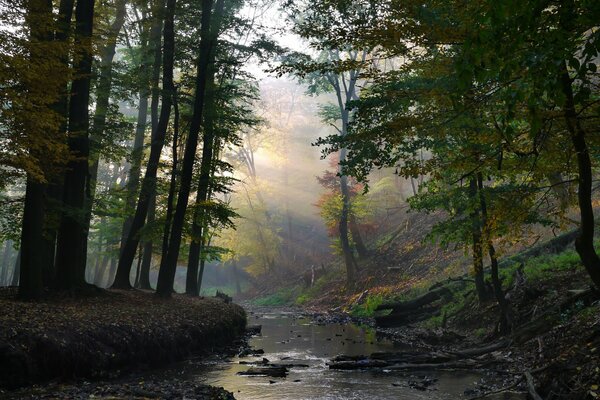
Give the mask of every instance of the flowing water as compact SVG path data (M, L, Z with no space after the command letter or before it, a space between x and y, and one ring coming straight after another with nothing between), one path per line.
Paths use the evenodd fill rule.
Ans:
M228 361L218 361L187 371L188 379L196 379L211 385L221 386L230 391L240 400L261 399L432 399L465 399L473 396L464 394L465 389L477 387L483 374L467 372L450 372L444 373L427 371L404 373L387 371L341 371L328 369L326 364L334 355L366 355L378 351L399 351L389 340L377 340L374 330L352 324L335 324L319 325L306 318L287 312L268 312L250 315L248 324L262 324L262 334L250 339L250 345L255 349L264 349L264 354L257 357L234 358ZM265 356L270 362L305 364L309 367L292 367L287 378L277 378L258 376L243 376L236 373L247 370L249 365L242 365L240 361L260 361ZM418 382L424 379L438 379L425 391L413 388L409 381ZM523 399L509 393L494 399Z

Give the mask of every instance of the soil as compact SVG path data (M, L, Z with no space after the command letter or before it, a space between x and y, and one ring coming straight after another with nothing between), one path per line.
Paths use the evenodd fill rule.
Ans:
M0 317L0 387L4 388L0 395L7 396L11 389L51 380L62 382L77 379L112 379L137 370L157 367L195 355L213 353L232 343L243 334L246 322L245 312L240 306L213 298L194 298L183 295L175 295L170 299L161 299L148 292L136 290L129 291L103 290L84 297L54 296L38 302L23 302L16 299L13 289L0 290L0 306L3 311ZM128 388L121 388L117 385L89 386L88 391L92 394L99 390L117 391L122 390L146 390L161 393L160 383L157 387L132 386ZM198 386L200 391L206 390Z

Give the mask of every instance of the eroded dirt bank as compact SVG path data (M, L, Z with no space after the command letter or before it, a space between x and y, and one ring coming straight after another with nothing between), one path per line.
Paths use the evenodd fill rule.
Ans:
M117 291L109 290L82 298L57 297L34 303L19 302L9 291L0 292L0 385L7 395L7 390L49 380L70 380L80 378L102 379L116 377L130 371L159 366L188 357L193 354L211 353L229 344L241 336L246 324L246 316L242 307L213 298L192 298L178 294L168 300L159 299L150 293L139 291Z

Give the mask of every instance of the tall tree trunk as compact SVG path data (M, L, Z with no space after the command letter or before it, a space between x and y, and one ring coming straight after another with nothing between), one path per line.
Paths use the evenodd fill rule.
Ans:
M213 171L213 158L214 154L213 147L215 143L215 110L216 106L215 85L214 81L215 75L214 63L209 65L207 72L206 95L203 129L203 144L201 165L194 211L192 229L192 241L189 248L188 261L186 280L186 294L191 295L198 295L202 278L203 271L201 266L200 277L198 271L199 262L203 264L200 255L204 242L204 229L206 216L206 208L205 204L209 198L209 193L211 176Z
M115 4L115 18L109 29L106 46L101 50L100 73L96 95L96 108L94 113L90 139L90 162L89 171L89 206L87 210L85 218L86 228L89 232L97 183L98 170L100 158L100 146L105 129L110 101L110 96L112 85L113 59L116 53L116 48L119 34L125 22L126 10L126 4L125 0L117 0ZM87 240L86 242L86 253L87 251Z
M174 44L174 24L175 0L168 0L166 9L164 26L163 79L162 106L157 126L153 131L150 155L141 188L136 210L129 233L120 256L113 288L131 289L130 272L140 238L139 232L143 225L148 213L148 209L156 187L156 180L160 157L164 143L165 137L170 116L174 89L173 80Z
M64 188L64 172L54 171L47 177L48 182L45 188L46 204L44 227L43 241L39 250L42 254L43 270L43 280L45 285L56 288L56 273L55 262L58 231L62 214L62 200ZM69 48L69 39L71 35L71 26L75 0L60 0L56 28L54 35L54 40L63 44L65 48ZM59 130L59 134L62 140L66 137L69 101L69 89L66 78L63 87L57 101L53 107L61 121ZM60 61L66 70L69 65L69 50L65 50Z
M565 95L564 116L568 132L569 132L572 144L577 156L578 174L578 201L580 213L580 222L579 235L575 242L575 247L587 272L596 287L600 289L600 260L594 248L594 234L595 224L592 201L592 184L593 180L592 165L583 127L581 125L576 112L571 78L569 76L566 64L563 61L561 80L563 94Z
M170 296L172 292L181 242L183 226L191 188L193 170L204 105L208 67L215 59L214 50L218 29L211 30L212 0L202 0L201 34L200 49L197 64L197 72L195 90L194 110L186 143L181 174L181 180L169 243L169 248L164 264L162 260L157 285L157 295L165 297ZM216 18L220 18L223 11L224 0L217 0L215 11Z
M353 287L355 280L355 275L357 267L349 240L348 229L349 199L349 192L347 182L347 176L343 175L340 178L340 184L342 199L342 209L338 226L343 253L345 261L347 276L347 283L349 287ZM340 151L340 164L345 158L346 154L346 150L345 148Z
M480 303L487 301L488 295L484 280L483 255L481 226L481 222L478 210L479 207L474 206L470 216L471 220L472 240L473 264L473 274L478 298ZM471 177L469 184L469 196L474 203L477 202L478 185L475 177Z
M35 299L41 297L43 290L43 266L44 262L40 249L43 243L43 234L46 204L45 197L45 184L35 177L28 174L21 235L21 247L23 255L21 259L19 296L24 299ZM52 20L52 2L47 0L30 0L27 4L26 22L30 29L30 41L37 44L49 43L53 38L52 32L49 28ZM30 51L30 61L34 63L40 63L44 56L39 49ZM43 160L43 154L35 154L39 160Z
M68 143L73 159L69 161L65 175L63 202L66 209L62 216L58 234L56 259L57 263L57 283L61 289L73 289L85 285L86 248L88 233L84 219L89 205L89 173L88 169L89 149L89 110L92 57L92 38L94 7L95 0L78 0L76 8L76 46L81 48L82 52L75 68L77 75L72 84L69 111L69 138Z
M163 232L162 251L163 258L168 253L169 237L172 219L175 194L177 187L178 155L179 137L179 111L176 90L173 94L174 124L172 146L172 164L169 188L167 199L167 207Z
M139 187L141 172L141 166L143 155L143 149L146 125L147 121L148 101L148 90L145 88L140 91L139 109L137 118L136 131L131 156L131 169L130 167L126 188L127 195L125 205L126 211L126 215L123 222L121 241L121 248L130 230L133 216L128 214L134 210L136 198Z
M158 88L158 83L160 76L161 53L155 51L156 46L160 49L162 18L156 11L152 19L152 25L149 30L143 23L140 41L143 56L140 68L140 82L138 111L135 135L131 156L131 166L128 177L126 191L127 195L125 205L126 211L121 234L120 253L122 249L131 228L140 182L145 134L147 125L150 88ZM156 107L152 116L152 129L154 129L154 123L158 118ZM153 103L158 103L158 90L153 98ZM151 35L150 42L147 34ZM151 74L146 72L151 69Z
M484 191L482 173L478 171L477 176L477 186L479 194L482 228L486 243L491 264L491 273L492 285L494 290L494 294L500 309L500 332L505 333L513 327L513 321L511 307L508 301L506 300L504 292L502 288L502 283L499 277L499 271L498 262L488 225L487 204Z
M45 203L44 200L44 185L29 177L27 181L21 236L21 254L19 266L20 283L19 296L24 299L35 299L41 297L43 290L43 261L39 249L42 245L43 235L43 227Z

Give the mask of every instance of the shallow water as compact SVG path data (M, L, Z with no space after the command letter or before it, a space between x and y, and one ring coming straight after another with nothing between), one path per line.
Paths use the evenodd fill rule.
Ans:
M249 325L262 324L262 334L249 340L254 349L263 349L266 353L258 357L233 358L228 362L219 361L188 372L190 379L197 379L210 385L221 386L230 391L240 400L263 399L381 399L464 399L474 395L465 396L464 389L477 387L482 373L460 372L434 373L430 371L403 373L396 371L341 371L328 369L326 362L335 355L366 355L378 351L391 351L395 349L393 343L386 340L378 341L372 329L350 324L341 325L337 324L318 325L305 318L284 312L271 312L249 316ZM262 360L263 356L272 362L309 364L309 367L293 367L286 378L236 375L238 371L245 371L249 367L238 363L242 360L247 361ZM425 376L439 379L427 391L421 391L408 386L409 381L421 381ZM505 394L494 399L521 399L524 397Z

